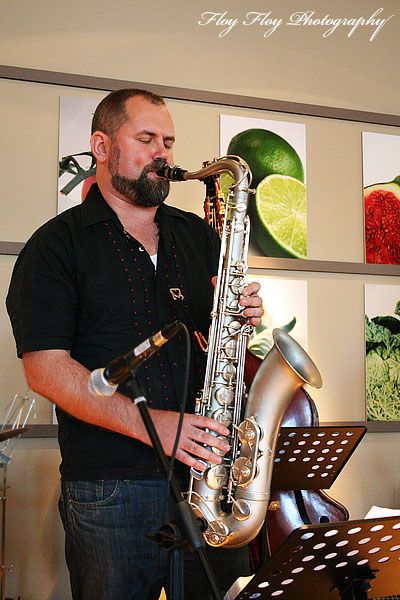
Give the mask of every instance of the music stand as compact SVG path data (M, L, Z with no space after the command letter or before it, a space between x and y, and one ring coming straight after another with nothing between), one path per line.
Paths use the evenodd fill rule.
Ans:
M360 520L303 526L292 532L263 568L237 596L235 600L275 599L288 600L311 600L318 598L325 600L361 600L369 598L385 597L400 593L400 516L377 519Z
M287 535L291 530L306 524L327 522L335 520L348 520L340 511L334 511L333 516L328 509L328 516L322 511L320 505L314 503L315 493L319 499L321 490L329 489L367 431L365 426L291 427L287 426L280 429L273 460L274 462L271 483L271 496L266 521L263 526L259 544L258 567L264 564L271 552L268 548L270 542L274 551L284 539L280 534L281 526ZM290 527L286 527L284 518L288 511L294 519ZM279 514L281 500L283 504L283 513ZM268 524L268 518L272 519L272 528ZM267 542L267 526L269 530L269 542ZM277 515L272 515L272 511L277 511ZM314 506L319 508L314 511Z
M271 490L310 490L329 489L360 442L366 432L366 427L362 426L349 427L345 426L336 427L332 426L324 427L281 427L274 459L274 466L271 485Z

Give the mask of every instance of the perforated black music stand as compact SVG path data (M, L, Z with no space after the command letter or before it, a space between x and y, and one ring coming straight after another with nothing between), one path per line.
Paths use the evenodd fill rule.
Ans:
M235 599L240 600L281 598L291 600L337 599L348 600L364 600L398 593L400 589L400 516L391 518L305 525L293 531L261 570ZM338 427L331 426L314 428L296 427L281 428L274 460L274 468L271 488L277 490L306 490L329 489L365 434L366 427Z
M306 525L293 531L273 555L265 566L237 596L235 600L267 600L279 598L283 600L345 600L374 598L400 594L400 517L388 517L381 519L372 519L313 525Z
M271 486L271 490L310 490L329 489L360 442L366 432L366 427L362 426L349 427L345 426L336 427L332 426L324 427L281 427L274 459L274 466Z

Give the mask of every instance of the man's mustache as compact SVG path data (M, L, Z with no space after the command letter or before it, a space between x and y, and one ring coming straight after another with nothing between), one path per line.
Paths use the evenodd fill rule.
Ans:
M146 166L143 170L143 174L147 174L148 172L157 171L163 168L167 165L166 161L162 159L155 159L151 164Z

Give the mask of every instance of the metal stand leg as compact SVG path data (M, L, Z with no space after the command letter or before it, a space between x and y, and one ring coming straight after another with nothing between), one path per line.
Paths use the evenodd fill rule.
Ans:
M371 570L363 575L358 575L354 574L346 576L344 580L339 588L339 592L342 600L368 600L368 592L371 588L369 581L375 579L374 573Z
M26 395L23 397L16 394L9 406L6 418L4 423L0 428L0 442L4 442L0 449L0 468L3 472L3 481L0 485L0 500L2 503L2 509L1 556L1 600L12 600L5 597L5 579L6 571L12 571L12 565L8 568L5 562L6 540L6 514L7 496L6 492L8 488L7 483L7 465L10 463L12 451L19 436L30 428L25 426L27 421L32 410L36 419L35 406L35 399L30 398Z
M169 568L169 579L168 583L169 591L168 597L173 599L180 600L184 600L184 587L183 574L184 570L183 563L183 556L181 548L175 548L170 551L169 560L170 561Z
M6 546L5 542L6 528L6 509L7 499L6 492L7 488L6 481L7 472L6 469L6 465L0 465L3 471L3 481L0 487L1 497L0 495L0 500L2 504L2 521L1 544L1 600L5 600L5 576L7 568L5 562L5 552Z
M218 589L215 577L208 563L204 550L205 544L200 525L187 501L183 497L173 472L170 478L170 488L178 521L182 529L182 538L191 550L195 551L208 583L211 592L215 600L222 600L222 596ZM143 392L132 371L132 377L127 383L132 401L136 404L154 448L166 475L169 473L169 463L164 451L147 407L147 403ZM178 557L178 552L171 556L171 562L174 573L173 578L176 588L171 596L172 600L183 600L183 578L182 557ZM162 526L160 533L160 542L164 537L164 531ZM155 534L156 542L159 534ZM182 550L177 546L178 551Z

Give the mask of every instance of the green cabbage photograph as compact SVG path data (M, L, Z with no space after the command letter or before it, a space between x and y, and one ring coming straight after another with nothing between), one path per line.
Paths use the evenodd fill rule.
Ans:
M400 321L397 317L389 315L370 318L366 314L365 336L366 334L366 407L368 420L391 421L400 420ZM397 301L394 314L400 316L400 301Z

